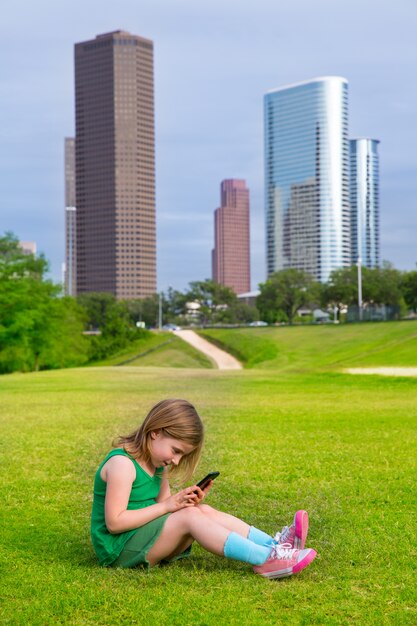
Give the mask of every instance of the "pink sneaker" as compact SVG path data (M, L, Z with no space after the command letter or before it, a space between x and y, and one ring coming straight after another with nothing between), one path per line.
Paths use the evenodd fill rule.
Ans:
M308 513L303 510L298 510L295 515L291 527L286 526L282 529L281 533L277 533L274 538L275 542L280 545L288 543L294 548L301 550L304 549L308 531Z
M263 565L253 567L254 572L268 578L277 578L286 577L297 573L309 565L313 561L317 554L315 550L311 549L307 549L299 550L291 548L290 544L276 544L272 549L269 557Z

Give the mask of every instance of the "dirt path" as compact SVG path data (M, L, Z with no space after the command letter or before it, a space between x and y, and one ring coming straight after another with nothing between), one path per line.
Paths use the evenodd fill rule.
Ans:
M242 369L241 363L234 357L228 353L220 349L201 337L191 330L178 330L173 332L179 337L210 358L217 365L218 369L227 370L235 370Z
M347 373L354 374L374 374L386 376L398 376L413 377L417 377L417 367L373 367L371 368L350 368L343 370Z

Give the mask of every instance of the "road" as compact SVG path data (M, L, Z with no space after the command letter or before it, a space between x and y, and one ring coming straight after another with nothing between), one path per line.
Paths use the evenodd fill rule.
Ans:
M210 358L216 365L218 369L225 370L238 370L242 369L242 365L235 357L217 347L208 341L199 336L198 334L191 330L178 330L173 331L176 335Z

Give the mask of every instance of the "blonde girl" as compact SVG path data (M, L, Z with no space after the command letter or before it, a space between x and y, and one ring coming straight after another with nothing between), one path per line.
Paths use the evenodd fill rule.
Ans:
M269 578L288 576L302 570L316 557L314 550L304 548L308 529L308 514L304 511L297 511L292 524L273 537L235 517L206 505L203 501L211 489L211 482L203 491L195 484L171 494L169 479L175 477L185 482L190 480L200 459L204 436L203 424L194 406L185 400L169 399L160 402L153 407L140 427L132 433L117 440L114 448L101 463L95 476L91 528L93 546L100 563L105 566L135 567L142 564L147 567L189 556L192 544L195 540L205 549L217 555L246 562L252 565L256 573Z

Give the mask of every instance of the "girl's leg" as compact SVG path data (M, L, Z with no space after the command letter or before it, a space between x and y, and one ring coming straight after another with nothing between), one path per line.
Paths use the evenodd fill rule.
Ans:
M298 550L285 548L280 546L274 547L257 544L234 531L226 528L212 519L209 515L203 513L200 507L188 507L171 514L165 524L160 537L148 553L147 558L150 564L154 565L165 558L177 555L187 547L194 538L200 545L212 553L252 564L256 573L269 578L274 578L292 575L303 569L315 558L316 554L315 550Z
M198 505L204 515L228 529L250 540L259 545L272 546L275 542L271 536L256 528L229 514L217 510L205 504Z
M206 504L201 504L197 507L207 518L212 520L229 530L237 533L246 538L247 538L251 527L246 523L239 519L229 514L217 510Z
M231 531L210 519L203 514L199 507L188 507L180 510L170 515L165 524L160 536L147 555L147 559L151 565L153 565L164 559L172 557L179 554L191 544L194 539L207 550L218 555L223 555L224 544Z
M203 514L199 507L188 507L171 514L166 522L159 538L147 555L147 559L152 566L164 559L177 555L195 539L203 548L215 554L257 565L264 563L271 553L271 546L260 545L219 524L208 516Z

